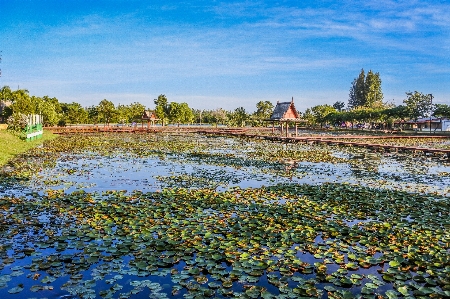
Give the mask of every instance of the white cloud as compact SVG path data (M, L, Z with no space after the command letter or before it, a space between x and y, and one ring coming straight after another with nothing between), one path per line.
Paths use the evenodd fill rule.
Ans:
M448 4L417 1L396 1L383 0L364 4L347 1L326 7L308 8L289 6L268 7L266 3L250 1L216 3L212 1L200 7L195 7L195 13L204 13L205 20L191 21L183 15L180 19L161 20L161 23L148 21L154 11L171 14L190 5L183 2L175 5L151 6L148 11L138 11L110 16L94 13L70 20L66 24L42 27L35 39L27 37L18 45L15 81L37 87L51 95L53 90L63 96L65 101L110 98L115 101L143 101L149 97L153 99L156 95L147 95L144 89L173 93L173 100L199 104L203 101L221 106L252 108L257 101L295 97L299 94L309 94L302 101L310 106L314 103L346 101L350 82L361 68L379 70L390 90L399 89L399 95L405 91L404 82L409 78L412 86L421 80L409 77L449 76L448 61L450 45L450 8ZM339 84L345 91L332 92ZM9 34L9 41L18 41ZM319 88L327 89L320 93Z

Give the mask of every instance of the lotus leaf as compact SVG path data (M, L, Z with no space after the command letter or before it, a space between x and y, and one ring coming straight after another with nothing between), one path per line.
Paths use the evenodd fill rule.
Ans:
M12 288L8 290L8 293L13 294L17 294L23 291L24 288L22 286L18 286L13 288Z

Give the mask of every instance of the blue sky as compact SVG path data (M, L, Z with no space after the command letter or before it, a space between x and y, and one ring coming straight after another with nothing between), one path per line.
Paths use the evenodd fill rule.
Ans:
M165 94L170 101L187 102L190 107L201 109L223 108L230 110L242 106L249 112L255 111L257 101L289 101L293 96L298 110L321 104L332 104L337 101L347 102L351 83L362 68L380 73L385 101L401 104L407 91L416 91L434 94L434 102L450 104L450 1L393 1L389 0L367 1L178 1L98 0L94 1L0 0L0 49L2 56L0 86L9 85L12 89L27 88L31 95L56 97L62 102L77 102L85 106L95 105L105 98L117 104L126 104L138 101L150 108L154 108L153 101L160 94Z

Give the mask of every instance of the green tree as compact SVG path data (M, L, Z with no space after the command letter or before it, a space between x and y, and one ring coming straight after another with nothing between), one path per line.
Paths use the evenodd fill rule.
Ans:
M49 96L43 96L42 99L45 102L51 103L52 104L54 108L56 113L58 114L62 113L62 109L58 99L55 97L50 98Z
M194 115L191 108L190 109L187 103L181 103L171 102L168 109L169 111L169 116L170 122L175 123L178 125L181 124L185 124L190 123L194 120Z
M336 109L331 106L327 104L323 105L318 105L311 108L311 113L314 119L314 123L319 124L320 124L322 128L324 124L328 122L328 115L336 112Z
M348 103L348 107L352 109L360 107L364 107L377 108L383 107L383 93L381 87L381 81L379 73L375 73L371 70L365 75L364 69L362 69L358 77L353 80L350 90Z
M138 102L134 102L128 105L127 104L128 115L127 113L128 118L128 122L139 121L140 121L143 113L146 109L146 107L142 104Z
M352 83L351 87L350 87L348 103L348 107L351 109L358 106L357 95L357 79L355 78Z
M362 69L355 83L355 91L356 101L352 107L353 108L359 107L365 105L366 96L365 91L366 93L365 80L365 74L364 69Z
M392 127L392 125L396 122L400 123L401 124L408 118L409 114L406 106L402 105L401 105L393 107L382 110L387 123Z
M61 103L62 111L63 109L64 120L66 123L75 124L86 123L88 119L88 113L79 103L73 102L68 104L66 103Z
M406 106L408 113L409 117L414 120L417 121L418 118L422 118L426 117L431 113L432 109L432 100L430 96L417 91L412 92L406 92L407 98L403 101Z
M249 116L246 111L243 107L238 107L240 108L237 108L233 111L228 113L227 120L228 118L228 125L232 126L243 127L245 126L249 118Z
M7 107L12 103L13 97L12 91L9 86L3 86L0 90L0 120L5 120L11 115L12 111L11 109Z
M29 94L28 90L22 89L18 89L20 90L13 91L12 94L12 103L10 107L11 110L15 113L19 113L27 115L31 114L35 114L36 106L33 102Z
M98 107L94 105L93 105L86 108L88 115L88 122L94 124L96 124L100 122L100 117L98 109Z
M169 121L172 123L175 123L179 125L181 123L182 113L180 104L176 102L171 102L168 107L169 114L168 112Z
M341 111L344 109L345 105L345 103L340 101L338 101L333 104L333 108L340 112Z
M450 118L450 106L446 104L436 104L433 112L433 116L438 117L445 117Z
M200 124L201 123L207 123L206 119L208 119L209 110L204 110L196 109L192 108L192 112L194 117L195 122Z
M119 104L116 108L116 114L115 118L116 118L118 123L127 123L129 118L128 116L129 112L128 111L128 107L125 105L123 105Z
M256 126L260 126L265 123L264 122L265 119L269 119L273 111L274 106L273 105L270 101L259 101L256 105L257 110L253 113L252 117Z
M308 125L315 125L315 119L311 108L307 108L304 113L303 115L303 119L305 119L307 121Z
M373 73L371 69L367 74L364 87L366 88L364 93L365 97L364 105L362 106L373 108L379 108L383 107L383 94L381 88L381 81L379 73Z
M188 123L192 123L194 120L194 116L192 110L188 105L187 103L181 103L182 113L183 117L182 118L182 123L186 124Z
M408 118L409 114L408 108L407 107L403 105L399 105L385 110L384 113L389 117L391 117L395 119L396 120L405 120Z
M46 126L52 126L57 124L61 117L61 114L58 114L57 111L58 110L55 106L54 102L46 100L44 97L41 102L39 104L39 109L40 113L43 117L43 125Z
M118 105L116 109L117 113L116 117L118 122L123 123L129 123L142 120L141 119L142 115L145 110L145 106L137 102L127 105Z
M105 99L99 103L97 110L98 108L98 113L100 121L102 121L107 125L109 125L112 121L116 115L116 110L114 104L110 101L109 101Z
M214 109L211 113L213 120L211 123L220 124L225 124L227 121L227 113L224 109L220 108Z
M11 102L13 99L13 93L9 86L3 86L0 90L0 103Z
M168 100L164 94L160 94L157 99L154 99L154 104L156 105L155 109L155 113L157 117L161 120L163 127L169 118L169 105Z

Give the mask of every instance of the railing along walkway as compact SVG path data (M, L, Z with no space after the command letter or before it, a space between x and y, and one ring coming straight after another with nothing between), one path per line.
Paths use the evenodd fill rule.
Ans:
M199 133L221 135L229 135L241 137L262 139L277 142L296 143L303 142L309 144L323 144L343 146L351 146L369 148L375 150L386 150L398 152L402 151L430 153L435 154L444 154L450 161L450 149L429 148L413 146L403 146L384 144L372 143L353 141L347 141L344 139L349 139L353 140L358 139L370 139L374 141L384 139L450 139L450 136L394 136L390 135L386 136L364 136L360 135L356 136L321 136L293 137L273 136L254 134L248 134L244 132L227 132L199 131Z

